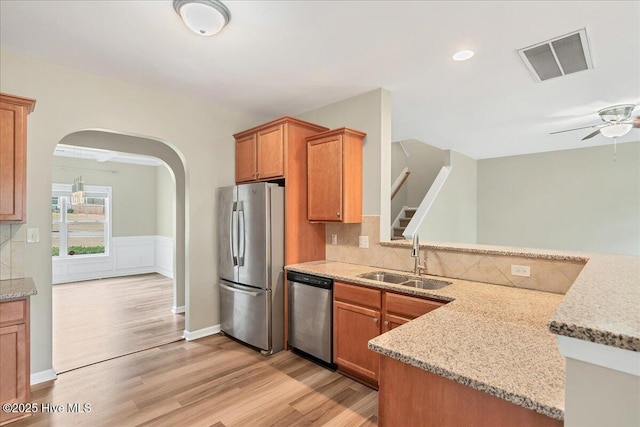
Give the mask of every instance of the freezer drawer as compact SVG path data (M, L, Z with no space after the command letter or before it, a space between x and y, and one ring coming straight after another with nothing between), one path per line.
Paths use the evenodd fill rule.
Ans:
M271 351L271 290L259 289L227 282L220 280L220 300L221 330L230 336L266 351Z

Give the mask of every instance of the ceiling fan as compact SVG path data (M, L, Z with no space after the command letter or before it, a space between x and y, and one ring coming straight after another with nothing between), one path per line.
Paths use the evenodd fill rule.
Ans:
M598 128L581 140L587 140L599 134L609 138L614 138L622 136L626 134L633 128L640 128L640 115L631 120L631 114L636 106L633 104L621 104L604 108L597 112L604 123L559 131L549 133L556 134L571 131L592 128Z

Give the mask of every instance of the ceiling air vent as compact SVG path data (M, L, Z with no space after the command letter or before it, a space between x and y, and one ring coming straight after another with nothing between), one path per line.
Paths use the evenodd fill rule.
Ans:
M539 82L577 72L593 68L590 50L586 32L586 28L581 30L531 46L517 50L525 65L528 69L536 82Z

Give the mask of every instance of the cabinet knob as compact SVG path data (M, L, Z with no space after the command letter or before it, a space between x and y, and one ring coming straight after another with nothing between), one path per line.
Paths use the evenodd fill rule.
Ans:
M385 326L388 326L389 325L389 321L385 320L384 323Z
M340 217L341 216L340 212L338 212L336 213L337 217Z
M378 322L378 318L373 318L373 322L376 323Z

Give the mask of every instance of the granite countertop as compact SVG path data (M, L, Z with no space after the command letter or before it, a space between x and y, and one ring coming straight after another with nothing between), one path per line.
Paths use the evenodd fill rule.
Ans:
M640 257L619 255L592 255L589 260L567 293L548 323L549 329L556 334L638 352L640 351Z
M18 279L14 279L0 280L0 300L5 300L30 296L37 294L37 290L33 281L32 278L22 278Z
M478 254L513 256L539 259L573 261L587 262L591 255L583 253L557 250L527 248L517 247L474 244L455 243L430 242L420 244L420 248L434 250L447 250L459 252L466 252ZM381 246L393 247L412 248L412 242L405 240L393 240L389 241L380 242Z
M372 287L435 298L449 303L408 323L369 341L369 348L384 355L434 373L556 419L564 418L564 359L557 350L555 335L547 329L547 322L562 300L562 295L447 278L453 284L438 290L424 290L359 278L358 275L374 271L392 271L373 267L329 261L318 261L287 266L288 270L313 274ZM441 276L423 276L442 280Z
M421 248L435 250L447 250L495 255L518 256L542 259L574 261L584 261L585 266L548 322L548 329L556 334L636 352L640 352L640 279L640 257L625 255L591 254L564 251L453 243L430 243L420 244ZM381 242L382 246L411 248L411 242L404 240Z

